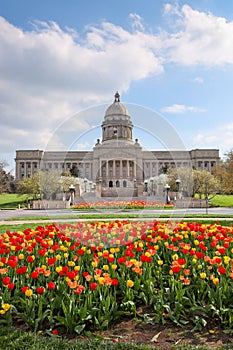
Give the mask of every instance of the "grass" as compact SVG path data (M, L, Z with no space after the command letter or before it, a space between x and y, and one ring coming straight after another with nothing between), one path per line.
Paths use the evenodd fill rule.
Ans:
M21 208L22 208L26 206L26 205L25 201L27 197L28 199L28 195L24 194L25 195L13 194L1 194L0 197L0 209L15 209L19 207L19 204Z
M0 337L0 349L9 350L49 350L69 350L88 350L92 349L99 350L111 350L115 349L124 350L149 350L153 347L143 346L138 346L130 344L117 344L112 341L103 341L99 339L81 340L79 339L69 340L65 338L52 337L50 338L32 333L30 333L23 331L6 330L4 334L4 329L1 329L1 333L3 333Z
M211 204L215 206L224 207L233 207L233 195L217 195L211 199Z
M177 213L165 214L160 214L156 215L156 212L152 214L148 214L142 212L138 214L123 214L125 213L113 214L109 213L95 214L94 213L86 214L79 213L78 215L68 215L44 216L46 215L38 216L31 216L15 217L4 220L7 221L14 221L23 220L21 221L51 220L55 221L58 220L63 220L86 219L94 219L92 220L101 219L144 219L142 218L149 219L183 219L187 218L191 219L204 218L210 218L208 219L216 218L215 214L181 214ZM219 218L233 218L233 215L219 214L217 216Z
M98 350L150 350L155 349L155 345L147 346L149 345L135 345L127 343L115 343L111 340L104 340L100 338L94 338L94 336L87 340L80 339L78 338L70 340L65 338L55 337L49 338L45 336L27 332L1 327L0 336L0 349L3 350L50 350L89 350L93 349ZM213 350L213 346L199 345L181 344L183 345L175 345L171 348L174 350ZM215 350L232 350L232 344L225 344L227 345L216 346ZM156 345L156 349L163 350L157 343Z

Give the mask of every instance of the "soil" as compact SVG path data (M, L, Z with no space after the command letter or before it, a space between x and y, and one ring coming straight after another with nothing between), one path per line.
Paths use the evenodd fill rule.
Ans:
M117 323L107 330L97 333L107 340L111 340L118 343L130 343L140 345L146 345L163 350L174 350L174 346L183 345L188 343L192 345L206 346L210 349L215 349L225 344L232 344L233 349L233 336L227 334L216 324L211 325L211 328L204 328L198 332L193 332L192 327L188 326L180 327L176 326L172 323L167 322L165 325L156 325L148 324L132 319L124 319Z

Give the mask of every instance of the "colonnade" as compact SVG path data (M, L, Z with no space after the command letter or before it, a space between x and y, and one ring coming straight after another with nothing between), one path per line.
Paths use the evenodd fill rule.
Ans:
M100 160L100 175L99 173L100 178L115 178L113 179L122 178L136 178L136 162L132 160Z

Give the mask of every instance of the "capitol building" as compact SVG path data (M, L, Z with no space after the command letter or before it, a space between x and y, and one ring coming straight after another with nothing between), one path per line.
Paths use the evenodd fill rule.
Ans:
M213 149L173 150L144 150L137 139L133 140L133 124L132 119L125 105L120 102L120 94L116 92L113 103L106 110L101 127L102 129L102 137L96 143L91 151L67 151L17 150L15 159L16 165L16 180L20 180L31 176L40 170L51 171L59 171L61 174L66 172L75 171L78 176L93 182L101 197L134 197L141 196L143 191L143 185L146 180L165 172L169 168L190 167L194 169L212 171L213 167L219 162L219 149Z

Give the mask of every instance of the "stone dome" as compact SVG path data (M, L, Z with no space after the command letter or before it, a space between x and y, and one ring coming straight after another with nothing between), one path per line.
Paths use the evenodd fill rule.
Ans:
M132 141L132 129L133 127L129 113L125 105L120 102L120 96L118 92L116 92L114 97L116 97L114 101L107 109L105 113L104 120L102 124L102 142L118 139L116 140L125 140Z
M130 122L130 116L128 111L125 105L120 102L120 96L118 92L116 92L115 96L115 100L107 109L105 113L104 120L105 122L114 121L120 121Z

